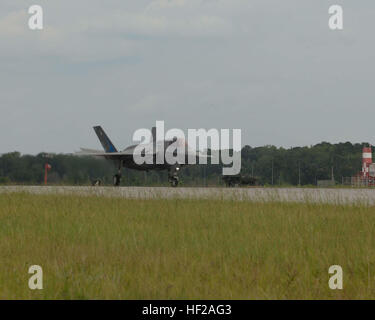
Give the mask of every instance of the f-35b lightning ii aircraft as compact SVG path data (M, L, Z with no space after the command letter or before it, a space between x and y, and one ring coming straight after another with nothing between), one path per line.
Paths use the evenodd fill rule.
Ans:
M179 180L178 173L182 166L186 165L189 161L185 161L183 165L178 163L172 165L165 162L159 165L156 160L156 155L157 145L162 146L161 150L164 150L164 158L168 147L179 139L156 141L156 127L152 127L152 139L149 143L143 144L132 145L126 148L122 151L118 151L104 131L101 126L94 126L94 130L98 137L103 147L105 152L99 150L95 150L83 148L75 154L79 155L86 156L104 157L106 159L114 161L117 165L118 169L117 173L113 177L113 182L114 186L119 186L121 182L122 171L122 167L144 171L155 170L169 170L168 179L172 187L177 187ZM137 153L136 146L142 146L142 150L141 155L144 156L146 151L144 150L151 150L149 154L153 159L152 164L145 163L141 164L137 164L134 159L134 155ZM196 157L198 164L199 158L206 158L209 156L198 153L200 152L190 150L185 141L179 141L184 144L185 150L185 156L186 160L190 156Z

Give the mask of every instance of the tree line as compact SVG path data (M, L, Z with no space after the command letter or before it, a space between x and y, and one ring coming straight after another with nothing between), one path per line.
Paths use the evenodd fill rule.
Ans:
M263 185L316 185L317 181L331 179L332 173L336 181L341 182L342 177L347 177L357 174L361 169L361 161L362 147L368 143L359 143L353 144L349 142L333 144L327 142L323 142L312 146L288 148L279 148L270 145L259 147L246 146L242 149L241 158L241 174L256 177L259 183ZM0 184L42 184L44 180L44 163L49 163L52 167L48 174L48 184L85 185L90 185L93 180L100 179L103 184L112 184L112 176L116 172L116 168L112 162L102 159L62 154L49 154L41 153L37 155L22 155L18 152L13 152L0 155ZM186 186L217 185L223 185L221 174L222 166L209 164L185 167L181 170L180 177L181 184ZM123 168L123 185L168 185L167 171L153 171L145 172Z

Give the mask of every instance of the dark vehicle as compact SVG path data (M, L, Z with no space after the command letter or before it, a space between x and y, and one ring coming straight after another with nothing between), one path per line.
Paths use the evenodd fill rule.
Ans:
M248 175L244 175L238 174L240 175L230 176L223 176L223 178L222 178L225 183L227 187L247 186L254 186L258 185L258 183L257 178Z

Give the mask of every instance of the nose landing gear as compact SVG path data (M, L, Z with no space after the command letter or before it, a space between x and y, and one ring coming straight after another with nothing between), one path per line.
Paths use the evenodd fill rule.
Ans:
M174 166L170 168L169 172L168 179L172 187L177 187L179 182L178 172L180 169L180 167L178 166Z

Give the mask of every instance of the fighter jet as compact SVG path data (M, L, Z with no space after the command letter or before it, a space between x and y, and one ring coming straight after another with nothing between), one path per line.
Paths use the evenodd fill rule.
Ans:
M75 153L75 155L101 157L113 161L117 164L118 171L113 177L113 182L114 186L119 186L121 182L122 172L122 168L128 168L142 171L157 170L168 170L168 179L172 187L177 187L179 180L178 174L182 166L188 165L188 157L196 157L196 163L199 163L199 158L208 158L209 156L202 154L198 151L191 150L184 140L175 138L172 140L168 140L156 141L156 127L152 127L152 140L148 143L138 144L129 146L122 151L118 151L102 128L101 126L94 126L93 128L102 145L104 151L82 148L81 151ZM164 160L162 164L158 164L156 160L158 150L164 150L164 158L166 155L168 145L169 146L175 142L185 147L185 159L184 163L169 164ZM147 163L139 164L135 162L134 157L137 153L137 150L142 150L140 154L143 156L150 156L152 159L151 163ZM163 148L158 149L157 145ZM136 148L140 146L143 148Z

